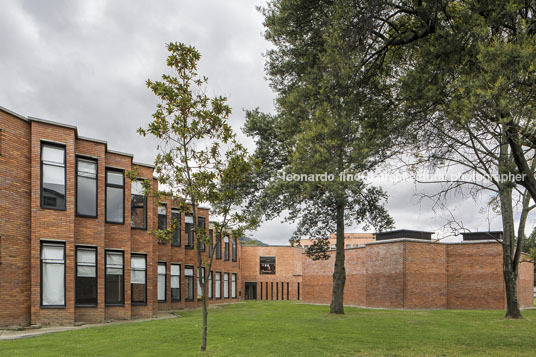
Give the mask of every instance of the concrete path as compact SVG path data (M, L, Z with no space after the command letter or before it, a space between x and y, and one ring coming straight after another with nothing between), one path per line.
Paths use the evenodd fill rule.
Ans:
M177 317L174 313L163 312L152 318L146 319L122 320L113 321L108 323L94 324L88 324L80 326L72 326L50 327L44 327L36 329L12 330L0 330L0 340L11 340L38 336L50 333L74 330L82 329L99 326L106 326L118 324L136 323L140 322L160 320L175 318Z

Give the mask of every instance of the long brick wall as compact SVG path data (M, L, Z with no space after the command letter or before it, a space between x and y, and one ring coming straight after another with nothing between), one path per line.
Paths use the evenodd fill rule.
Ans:
M381 308L416 309L503 309L506 303L502 267L502 246L495 241L446 244L428 241L419 241L411 239L401 239L369 243L365 247L346 250L346 270L347 276L344 300L346 305ZM331 299L333 263L334 259L323 261L314 261L304 256L303 294L305 302L328 304ZM518 289L521 308L533 307L533 264L524 257L520 266ZM330 255L334 258L334 251Z

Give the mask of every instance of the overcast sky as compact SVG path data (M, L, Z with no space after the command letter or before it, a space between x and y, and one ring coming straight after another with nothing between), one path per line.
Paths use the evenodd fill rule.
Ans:
M263 38L262 16L255 9L262 1L172 1L57 1L16 1L0 0L0 105L26 116L32 116L77 126L79 135L107 140L109 149L133 153L136 161L152 163L154 156L154 142L137 135L136 129L150 121L156 102L155 96L145 87L145 79L158 79L165 71L166 43L175 41L193 45L201 52L200 72L209 78L209 95L226 95L233 110L232 123L242 142L252 149L254 144L239 132L244 122L244 110L258 107L263 111L273 111L274 96L265 79L263 54L270 45ZM396 228L427 230L438 232L441 237L449 232L442 227L451 214L446 211L433 212L430 201L421 201L415 193L424 190L431 192L434 188L417 186L410 180L381 183L390 196L387 208L396 221ZM484 201L476 202L469 198L457 196L452 199L448 210L470 230L501 229L500 220L488 212ZM249 235L268 243L286 245L294 227L276 220L262 224L260 229ZM347 231L359 232L361 227L347 227Z

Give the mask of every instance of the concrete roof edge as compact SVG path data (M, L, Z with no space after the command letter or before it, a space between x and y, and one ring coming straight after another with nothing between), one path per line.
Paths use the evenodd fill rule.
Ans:
M77 127L73 125L61 123L45 119L34 117L29 116L28 119L30 121L38 122L56 126L58 126L75 130L77 133Z
M0 110L6 113L14 116L24 121L29 122L29 119L26 117L22 115L8 109L4 107L0 106Z

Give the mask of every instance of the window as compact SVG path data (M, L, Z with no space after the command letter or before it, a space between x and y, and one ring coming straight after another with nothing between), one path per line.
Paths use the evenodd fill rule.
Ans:
M41 242L41 305L51 307L65 307L65 243L49 243Z
M176 225L174 231L173 230L172 240L171 244L174 246L181 246L181 219L180 212L177 208L172 208L171 211L171 219Z
M133 304L146 304L146 255L131 254L131 300Z
M216 272L215 279L215 295L216 299L220 299L221 297L221 272Z
M297 286L297 300L300 300L300 284L298 281Z
M289 282L287 282L287 300L289 300Z
M167 228L167 205L164 203L159 203L158 210L158 229L161 230L166 230Z
M187 293L186 300L189 301L193 301L194 297L194 273L193 266L189 265L186 265L184 274L187 281Z
M201 300L204 294L201 284L204 282L205 274L205 267L200 267L202 268L198 268L197 283L197 291L198 299Z
M265 300L268 300L268 282L266 282L265 285L265 296L266 296Z
M273 300L273 282L271 282L271 289L269 290L271 290L270 294L271 296L271 300Z
M107 251L106 254L106 260L105 265L106 265L105 288L105 301L107 305L120 305L124 304L124 261L123 252Z
M263 284L264 283L260 282L260 293L259 297L260 295L260 300L263 300Z
M332 250L336 250L336 244L332 244L331 247Z
M221 259L221 237L218 233L217 235L215 248L216 252L216 259Z
M193 218L192 214L185 214L185 231L187 235L187 241L186 248L191 249L193 249L194 245L193 236Z
M76 247L76 282L75 305L96 306L97 304L97 282L96 259L96 255L97 251L96 248L90 247Z
M212 257L214 248L213 245L213 230L211 229L209 229L209 257Z
M223 294L224 292L224 298L229 298L229 273L224 273L224 288Z
M358 246L358 244L353 244L353 248L357 248Z
M180 290L180 264L171 264L171 301L180 301L181 297Z
M345 249L351 248L351 244L346 244L345 248L347 248Z
M224 260L229 260L229 237L224 237Z
M138 180L136 181L132 181L131 186L131 227L137 229L147 229L147 199L143 191L142 180Z
M157 278L157 298L159 302L165 302L166 300L166 267L167 267L165 262L160 262L158 263Z
M234 238L232 240L232 261L235 262L237 261L237 240L238 239Z
M307 249L308 247L308 245L304 245L304 249Z
M208 298L211 299L213 298L213 272L211 271L209 272L208 283Z
M276 281L275 286L276 284L276 300L279 300L279 285Z
M44 144L43 142L41 149L41 207L46 208L62 210L66 210L65 199L66 188L65 163L65 147L51 144Z
M200 235L199 233L204 232L205 232L205 217L198 217L198 229L199 227L198 236L199 239ZM205 251L205 246L204 242L198 240L199 250L201 251Z
M77 158L77 179L76 183L77 191L76 213L80 216L93 217L97 217L97 161L83 158Z
M260 260L260 274L275 274L276 270L276 266L275 265L276 261L276 257L262 257L261 255Z
M284 284L285 283L281 282L281 300L284 300Z
M236 287L237 281L237 275L238 274L234 273L232 275L232 295L231 295L233 299L237 297L237 285Z
M106 169L106 223L115 223L124 224L124 175L122 170Z

